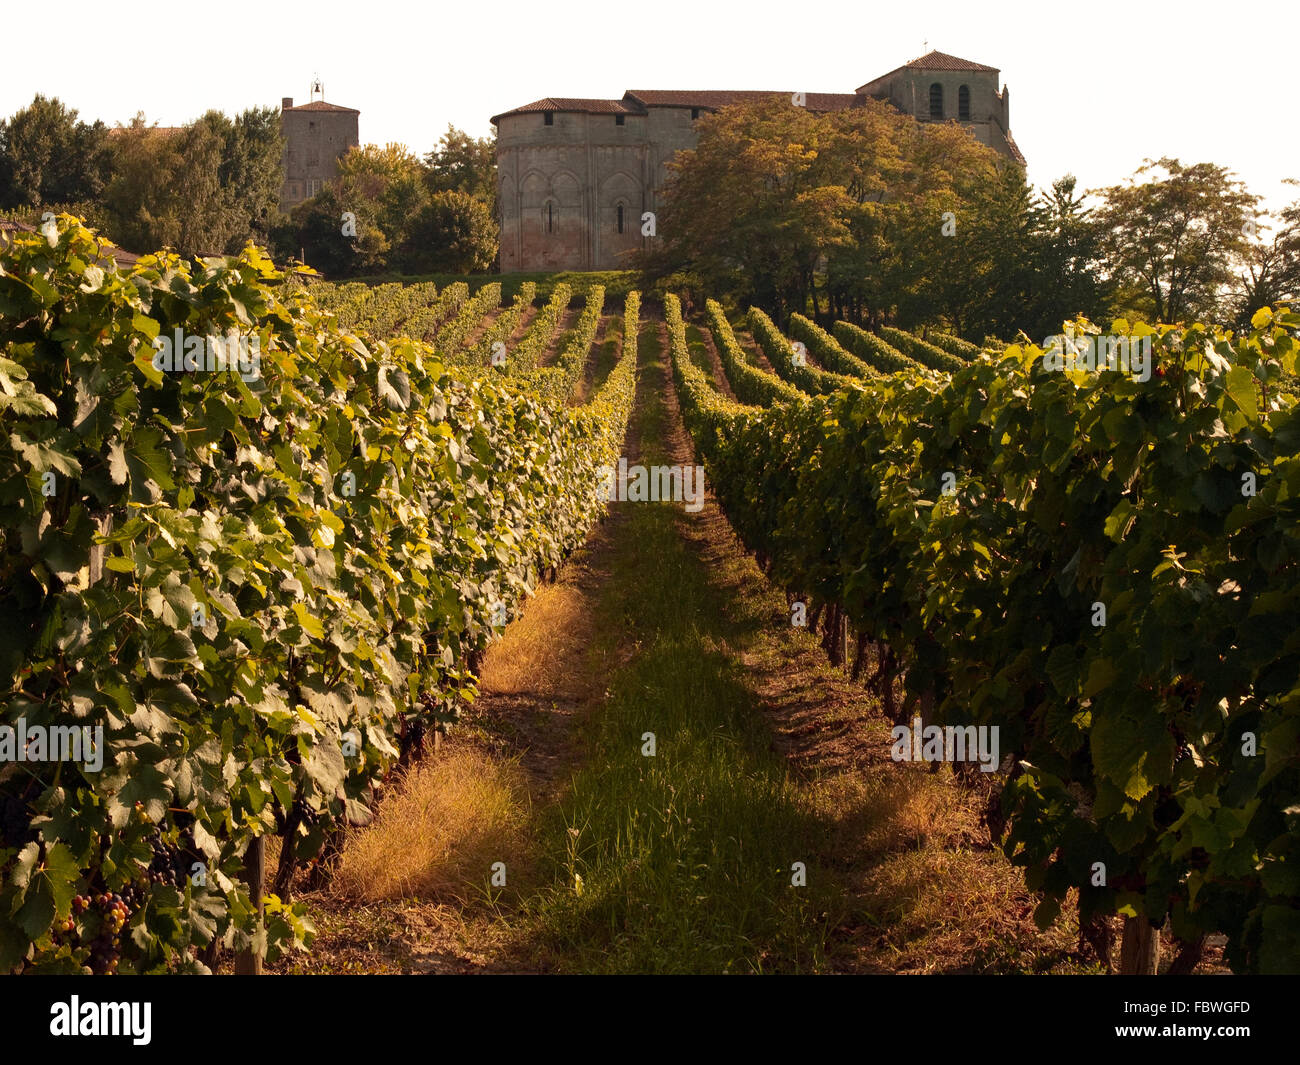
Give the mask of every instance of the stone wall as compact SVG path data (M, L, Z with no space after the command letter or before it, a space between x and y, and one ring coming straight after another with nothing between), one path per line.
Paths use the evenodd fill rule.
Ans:
M694 147L689 109L651 109L648 115L627 114L619 126L613 113L552 112L553 125L546 125L542 111L503 116L498 127L497 157L502 229L500 258L502 272L573 269L615 269L628 267L630 257L647 243L641 234L643 212L656 210L656 191L666 175L666 164L681 147Z
M281 114L281 127L285 140L283 159L285 182L282 190L280 210L287 211L323 188L325 183L338 176L338 160L350 147L359 146L357 111L341 109L331 111L321 110L290 109L292 101L287 99Z
M905 69L896 72L890 80L888 88L890 102L899 109L923 121L930 121L930 86L936 83L943 87L943 121L956 120L969 129L978 140L1005 155L1011 154L1007 141L1009 96L1004 92L998 93L998 74L990 72L959 72ZM959 92L963 85L970 90L970 120L959 120Z

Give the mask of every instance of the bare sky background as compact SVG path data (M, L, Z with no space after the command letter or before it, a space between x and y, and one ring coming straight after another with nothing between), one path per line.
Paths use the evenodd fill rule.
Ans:
M1228 166L1274 209L1300 196L1283 178L1300 177L1294 49L1300 17L1297 0L1243 0L1230 4L1101 0L1071 5L1036 2L979 3L936 0L885 11L862 0L811 3L659 0L641 12L588 0L538 4L507 0L448 5L374 0L363 4L335 2L106 5L100 0L66 0L5 41L0 56L0 115L9 116L39 93L58 97L86 118L126 124L138 110L160 125L182 125L211 107L231 114L252 106L277 106L284 95L306 103L314 73L323 78L326 100L359 109L361 142L402 142L420 154L430 150L449 123L480 137L490 132L489 116L545 96L618 97L627 89L763 89L847 92L932 48L999 68L1009 89L1012 132L1029 162L1029 180L1040 188L1071 171L1084 189L1122 181L1147 157L1174 156L1186 163L1208 161Z

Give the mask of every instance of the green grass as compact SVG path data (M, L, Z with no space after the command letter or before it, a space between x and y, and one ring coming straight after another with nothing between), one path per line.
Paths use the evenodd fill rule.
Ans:
M612 579L604 584L597 627L607 656L621 639L636 644L638 653L608 676L608 698L587 723L589 750L566 798L543 824L545 849L553 862L553 883L524 909L535 946L557 967L574 972L619 973L810 971L821 967L827 930L827 872L815 866L812 841L819 835L812 813L799 802L735 658L723 650L728 621L702 561L675 530L674 505L622 504L628 526L615 535ZM661 461L665 416L658 388L647 388L638 411L645 466ZM662 356L654 330L641 336L642 373L659 374ZM792 887L791 868L795 861L807 862L808 887ZM645 732L655 733L657 755L641 754Z
M624 327L622 314L615 314L607 319L605 327L605 340L598 350L589 395L595 396L616 364L621 348L620 343Z
M710 383L714 382L714 369L704 341L703 332L699 326L687 322L686 334L691 361L703 372Z

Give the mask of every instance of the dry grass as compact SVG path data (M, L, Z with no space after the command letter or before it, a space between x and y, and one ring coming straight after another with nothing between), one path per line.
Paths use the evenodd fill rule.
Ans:
M1063 918L1047 933L1037 933L1028 919L1037 900L1026 890L1021 874L989 843L979 817L980 789L960 785L948 774L897 765L869 775L847 774L821 782L813 790L813 801L830 824L834 839L832 851L848 864L847 885L852 893L858 964L869 970L920 973L1059 968L1073 948L1077 929L1072 906L1066 906Z
M500 694L517 694L540 691L577 696L582 679L572 667L586 642L590 626L588 597L581 588L569 583L557 583L541 587L528 601L525 610L511 623L504 637L491 645L485 657L480 678L482 691Z
M501 761L471 747L450 747L440 756L413 769L390 791L371 827L348 835L333 886L338 893L365 901L416 897L461 899L477 893L488 883L493 862L506 862L509 881L518 878L527 862L530 808L524 776L516 761Z
M973 798L933 773L895 765L871 775L845 774L821 782L815 798L824 816L834 824L838 838L835 850L852 850L864 857L877 858L904 850L914 850L929 844L950 845L968 833L976 816Z

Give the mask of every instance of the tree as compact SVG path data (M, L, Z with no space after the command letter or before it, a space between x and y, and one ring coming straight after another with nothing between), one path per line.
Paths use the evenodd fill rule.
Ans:
M300 258L328 277L345 277L382 269L386 264L390 245L382 230L364 208L358 211L357 197L343 194L338 183L331 182L316 196L297 205L289 217L272 228L272 247L280 259ZM342 217L345 210L355 215L356 231L354 236L343 233Z
M431 193L454 191L466 193L484 201L495 217L497 206L496 137L475 138L449 124L437 147L424 157L427 187Z
M110 175L111 161L107 130L102 122L87 124L77 120L78 111L68 108L56 98L48 99L38 93L30 105L0 124L0 210L99 200Z
M208 116L176 132L145 126L143 116L139 116L114 139L115 171L105 202L114 223L114 232L125 247L147 250L169 247L186 256L222 254L237 228L221 187L219 173L222 144L219 117Z
M362 229L372 227L382 235L382 242L371 237L371 249L365 257L371 260L381 247L387 256L373 266L403 269L403 264L392 261L392 252L408 244L413 224L428 202L423 169L417 157L402 144L389 144L383 147L372 145L351 149L339 162L339 178L333 183L341 208L357 214L358 234L363 241L367 238Z
M945 270L935 263L937 275L945 279L938 287L927 314L918 315L917 322L927 320L937 308L964 336L1011 335L1030 326L1034 297L1039 288L1040 256L1042 249L1042 212L1020 166L1000 161L986 180L971 182L962 214L958 215L952 266Z
M696 274L710 291L726 291L782 314L787 308L803 310L809 298L815 298L813 284L819 263L832 249L850 242L849 215L856 205L844 184L845 176L832 173L834 129L829 118L792 105L788 97L778 97L725 108L698 120L698 146L671 163L666 205L657 226L665 247L650 267L658 275L684 270Z
M232 120L219 111L209 111L191 125L176 131L147 126L141 114L115 136L113 178L104 197L115 237L126 246L143 250L170 247L185 255L237 254L248 242L267 244L278 210L278 198L282 182L281 139L275 110L250 109Z
M780 317L788 310L821 312L824 293L832 315L880 323L893 316L910 325L945 316L961 328L977 319L986 327L995 306L1008 318L1022 318L1031 288L1032 259L1026 257L1036 211L1022 170L955 124L923 124L880 101L828 114L813 114L775 94L770 99L726 108L699 121L697 147L674 162L659 227L664 244L649 266L658 276L680 271L698 277L703 287L756 303Z
M899 203L887 236L892 249L882 283L883 312L892 306L900 323L908 328L943 317L958 334L980 336L995 329L994 320L1021 317L1033 267L1028 253L1035 222L1031 195L1021 168L983 145L955 123L914 125L904 149L906 165L893 195Z
M1136 309L1164 323L1193 318L1215 321L1222 315L1226 288L1234 281L1233 265L1248 249L1244 233L1258 201L1229 170L1207 162L1185 167L1175 158L1145 161L1126 184L1099 190L1104 202L1098 216L1106 235L1112 279L1132 293Z
M441 272L467 274L484 271L491 267L497 253L499 234L497 222L487 202L466 192L452 190L434 193L413 221L407 241L400 251L399 260L405 269L417 273Z
M274 108L251 108L229 121L222 114L215 128L222 141L219 181L234 217L234 229L226 248L229 253L238 253L248 241L265 246L269 241L271 228L279 213L279 200L284 181L282 158L284 144L278 111Z
M1238 330L1249 328L1250 319L1256 310L1282 302L1300 300L1300 200L1296 200L1275 217L1263 216L1264 226L1275 230L1272 240L1259 239L1257 227L1247 227L1248 244L1239 266L1233 325Z
M1076 195L1077 179L1072 175L1067 175L1054 182L1049 193L1039 198L1041 235L1039 242L1035 298L1030 309L1030 321L1023 326L1032 338L1041 338L1059 331L1063 322L1081 315L1089 319L1104 320L1110 313L1115 286L1102 276L1105 263L1102 229L1092 209L1084 207L1084 195Z
M77 214L104 229L114 240L134 249L151 250L166 246L186 254L237 253L249 240L265 244L276 216L283 177L278 112L269 108L251 109L232 119L212 110L181 131L147 126L142 114L111 137L101 122L90 125L76 121L76 112L38 95L32 105L0 125L0 209L18 210L25 215L48 208Z
M840 113L834 120L838 132L833 149L833 166L842 177L847 194L855 205L847 216L851 239L828 254L827 290L835 315L860 321L871 316L870 310L892 304L887 288L899 265L890 236L906 203L900 195L907 167L903 152L915 124L898 110L881 101L869 100L865 106Z

